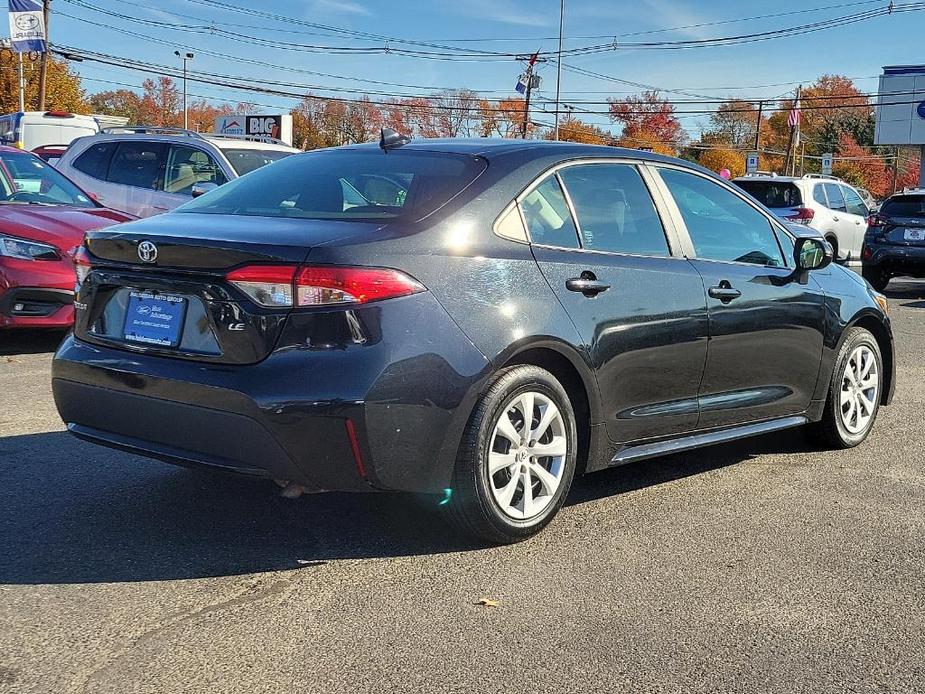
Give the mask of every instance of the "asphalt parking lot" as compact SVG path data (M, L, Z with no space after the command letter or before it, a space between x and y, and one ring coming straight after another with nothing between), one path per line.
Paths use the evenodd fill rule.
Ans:
M541 536L515 547L479 548L452 536L419 501L392 495L322 495L283 500L273 484L212 476L93 447L68 437L55 412L49 388L50 357L59 335L0 335L0 691L7 692L449 692L911 692L925 689L925 282L896 282L890 288L899 369L895 405L882 411L870 441L859 449L837 453L816 453L798 431L647 462L587 477L575 486L568 505Z

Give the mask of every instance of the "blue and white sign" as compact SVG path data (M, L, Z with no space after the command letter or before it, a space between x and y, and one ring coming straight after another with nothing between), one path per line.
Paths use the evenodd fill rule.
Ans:
M41 4L35 0L9 0L9 20L11 41L13 50L20 53L31 52L47 52L45 21Z
M821 173L824 175L832 175L834 155L831 153L827 153L822 155L821 162Z
M923 101L917 105L917 113L920 118L925 119L925 101Z

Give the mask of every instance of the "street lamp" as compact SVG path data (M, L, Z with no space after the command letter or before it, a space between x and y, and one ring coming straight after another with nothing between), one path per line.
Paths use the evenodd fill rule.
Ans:
M181 58L183 62L183 115L184 129L188 129L187 91L187 62L195 57L192 52L182 53L178 50L174 52L176 57Z

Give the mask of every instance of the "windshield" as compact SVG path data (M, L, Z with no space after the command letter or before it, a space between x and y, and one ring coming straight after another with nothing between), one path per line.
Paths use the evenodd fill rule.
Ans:
M791 183L754 180L736 180L734 183L768 208L788 208L802 205L802 198L798 187Z
M889 199L883 205L880 211L880 216L907 217L925 217L925 195L916 195L914 196L905 196Z
M97 206L86 194L59 172L38 157L25 153L2 152L0 156L0 167L2 171L0 178L0 204L30 204L65 205L86 208L93 208Z
M348 220L355 219L422 218L447 202L472 182L488 165L481 157L445 153L394 150L386 153L378 149L356 150L333 149L300 154L231 182L178 208L177 212Z
M269 164L289 156L295 152L276 150L244 149L223 149L222 151L237 174L241 176L263 167Z

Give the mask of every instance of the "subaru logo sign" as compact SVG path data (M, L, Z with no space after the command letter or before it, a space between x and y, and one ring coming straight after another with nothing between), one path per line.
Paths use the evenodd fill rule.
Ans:
M158 253L157 247L151 241L142 241L138 246L137 251L139 259L143 262L148 263L153 263L156 261Z
M925 101L923 101L917 105L917 113L920 118L925 119Z

